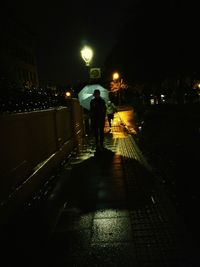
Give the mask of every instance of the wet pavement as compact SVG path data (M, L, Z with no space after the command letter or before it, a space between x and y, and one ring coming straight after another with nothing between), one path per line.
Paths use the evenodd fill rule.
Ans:
M24 236L22 247L18 246L16 254L24 259L25 266L125 266L132 266L141 267L150 266L183 267L196 266L192 253L187 247L191 248L190 239L184 231L184 227L177 217L174 208L162 189L148 164L136 144L133 137L123 124L126 111L121 111L115 115L112 129L110 133L107 123L105 129L105 151L96 153L93 138L86 137L79 145L76 151L71 154L62 165L56 177L52 178L52 182L49 182L50 190L41 190L40 196L36 196L36 200L28 204L35 209L35 213L31 207L31 215L29 219L25 218L20 230L24 233L24 225L27 229ZM16 236L20 239L20 233Z

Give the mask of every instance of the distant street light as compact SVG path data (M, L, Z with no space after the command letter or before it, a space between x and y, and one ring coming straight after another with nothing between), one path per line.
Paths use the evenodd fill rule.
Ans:
M113 80L114 84L113 84L116 91L117 91L118 97L118 104L121 105L121 91L122 79L120 79L120 76L118 72L114 72L116 73L113 73Z
M83 60L85 61L87 67L88 66L89 66L93 56L93 52L91 48L87 46L85 46L81 51L81 55Z
M65 95L67 98L71 97L71 92L67 91L65 94Z
M113 80L118 80L119 78L119 73L115 72L113 75Z

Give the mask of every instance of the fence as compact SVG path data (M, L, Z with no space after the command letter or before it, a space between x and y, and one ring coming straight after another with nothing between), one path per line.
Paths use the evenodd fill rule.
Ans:
M77 144L78 139L82 136L84 132L83 111L77 99L66 99L65 106L30 112L6 114L0 116L0 123L1 127L0 136L0 145L1 149L0 160L0 217L5 218L29 198L46 178L48 174L53 170L66 155L70 153Z

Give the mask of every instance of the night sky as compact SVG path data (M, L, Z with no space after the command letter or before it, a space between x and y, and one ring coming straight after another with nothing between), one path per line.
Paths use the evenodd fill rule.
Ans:
M86 44L91 46L94 50L93 67L102 67L105 59L115 43L121 27L126 20L129 14L129 2L133 1L124 0L122 4L114 1L72 1L61 1L16 1L3 3L1 10L4 10L4 14L9 14L13 15L18 19L29 26L37 35L36 49L39 75L40 81L47 81L63 85L75 83L84 78L85 72L84 63L80 55L81 48Z
M80 54L81 48L86 44L91 46L94 50L93 67L103 67L106 59L115 46L116 42L121 42L122 51L127 48L126 57L129 58L128 53L136 43L141 50L143 46L146 56L142 53L136 53L131 62L141 55L146 59L153 53L164 60L163 55L168 59L166 51L173 51L174 55L170 52L171 57L176 57L176 51L181 55L181 59L189 58L188 62L193 64L197 63L198 42L197 34L199 26L198 15L198 10L195 6L193 0L165 0L161 1L153 0L124 0L120 2L111 0L93 1L38 1L25 1L19 0L17 1L1 3L1 10L4 15L10 14L29 26L36 35L36 51L40 81L46 81L62 85L74 84L84 79L86 69ZM162 48L163 52L161 58L157 52L162 49L159 44L160 40L163 40ZM151 42L153 49L149 46ZM129 37L130 30L132 32ZM123 56L123 52L119 51Z

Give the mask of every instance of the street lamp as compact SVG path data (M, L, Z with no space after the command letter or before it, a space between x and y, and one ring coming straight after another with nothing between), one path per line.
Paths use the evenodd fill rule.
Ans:
M89 66L93 56L93 52L91 48L89 46L85 46L81 51L81 55L83 60L85 61L87 67L88 66Z
M119 73L115 72L114 74L113 72L113 80L118 80L119 78Z
M115 86L116 88L117 86L118 101L119 105L121 105L121 89L122 79L120 79L120 76L118 72L114 72L116 73L113 73L113 79Z
M69 98L70 96L71 98L71 93L72 92L69 91L65 92L65 97Z

